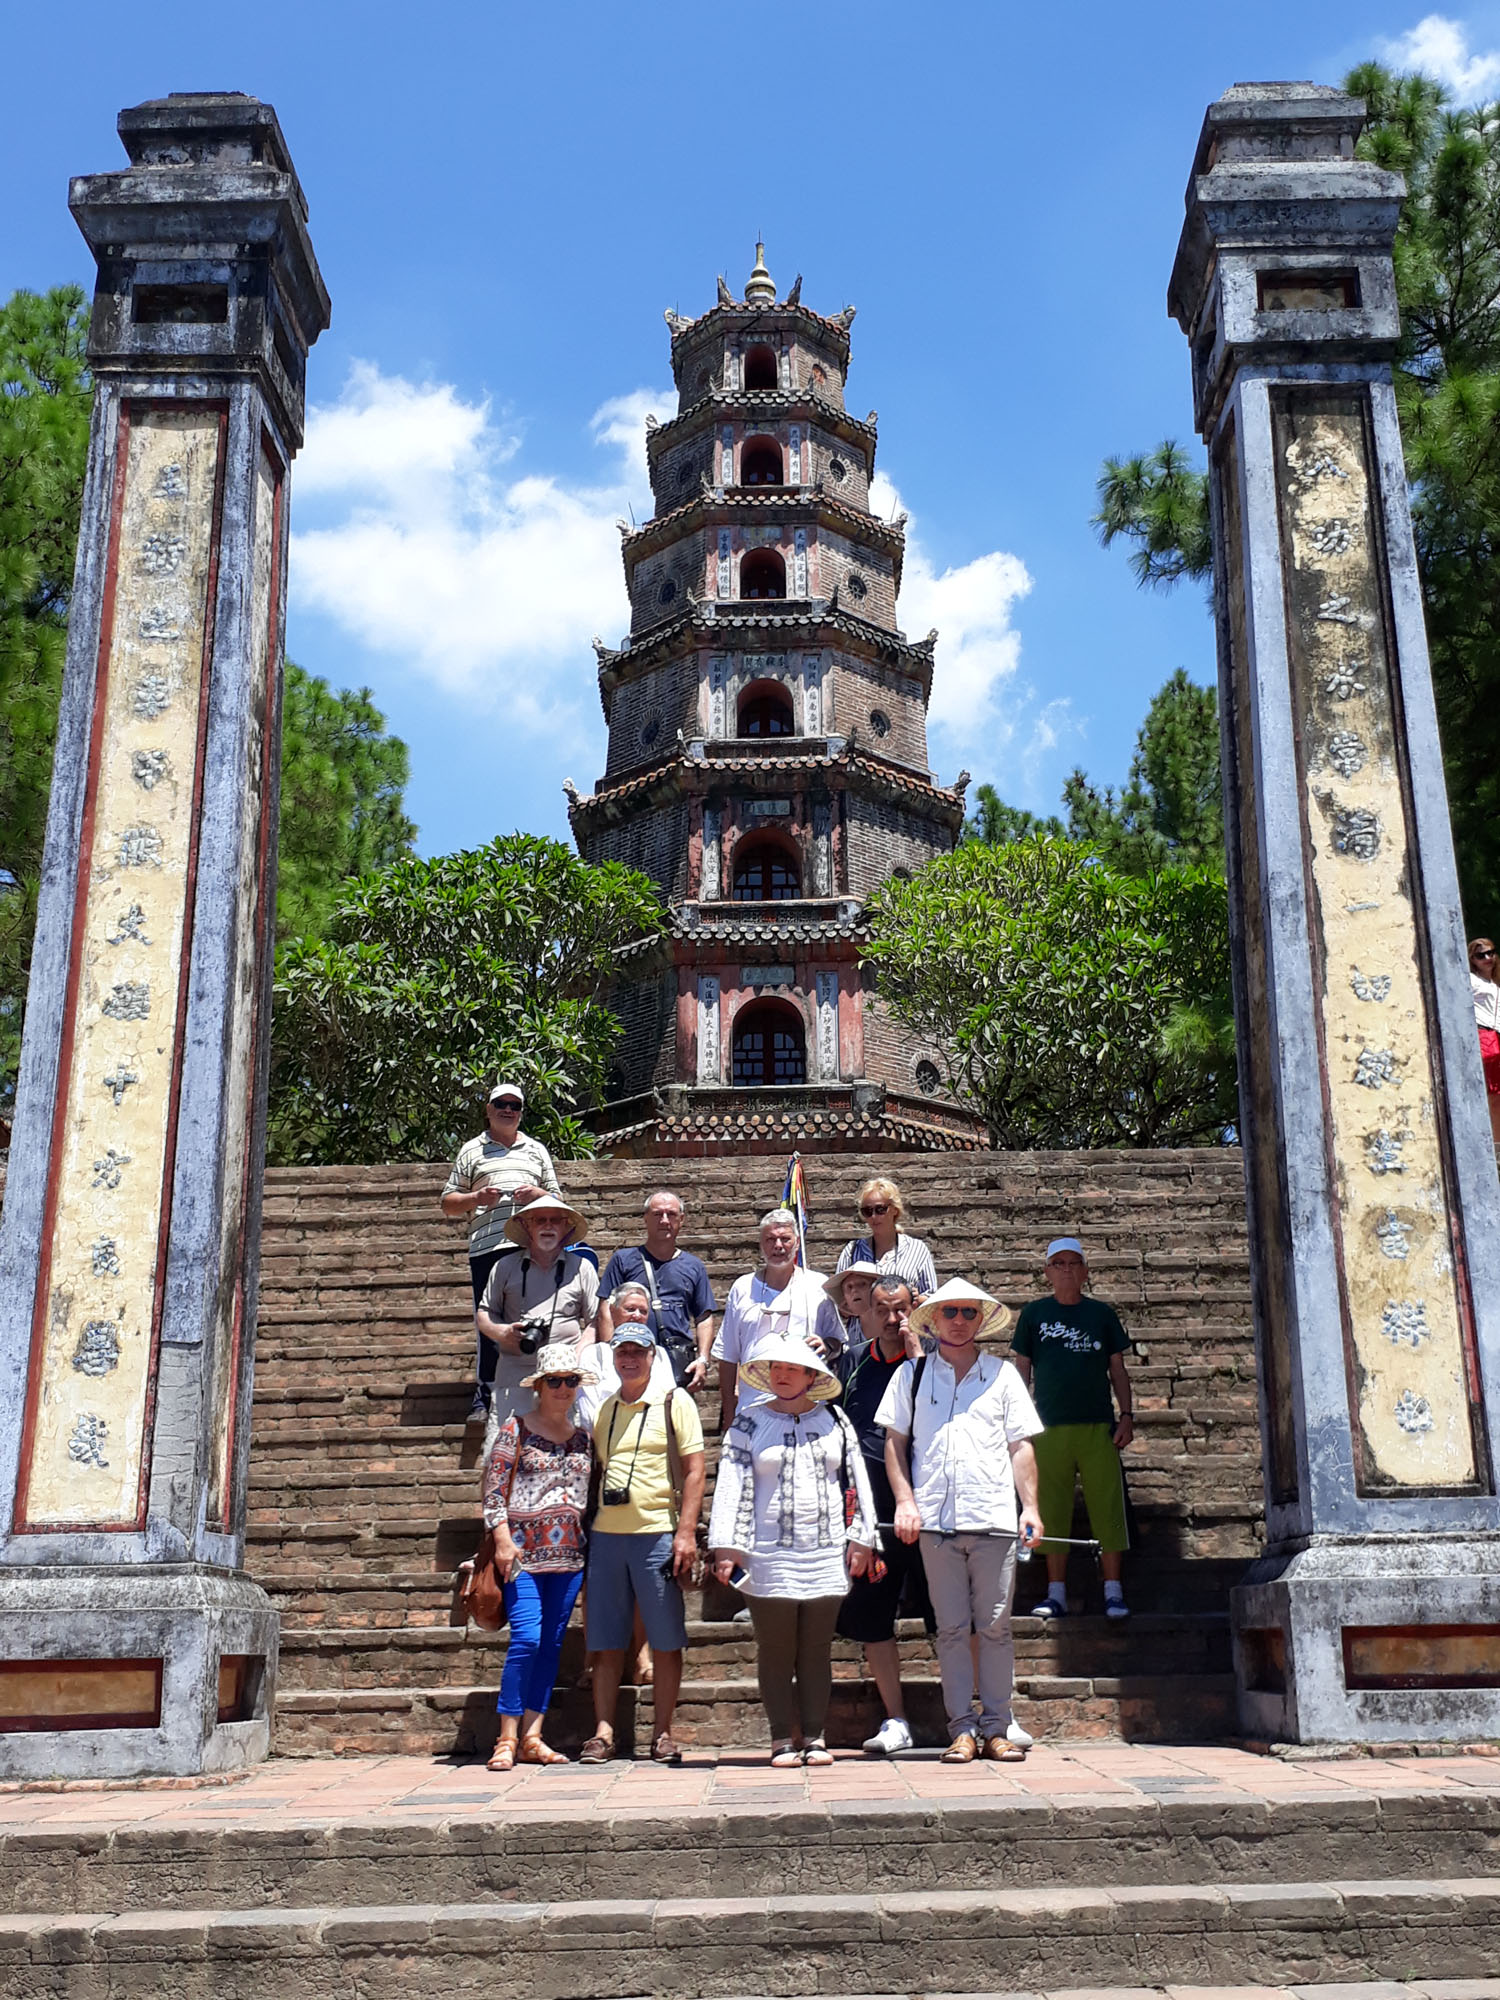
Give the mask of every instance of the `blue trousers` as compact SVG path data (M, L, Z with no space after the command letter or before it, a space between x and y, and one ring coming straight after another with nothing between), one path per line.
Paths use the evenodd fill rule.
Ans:
M525 1712L544 1713L549 1705L557 1673L564 1632L584 1578L581 1570L567 1573L547 1572L536 1575L523 1571L503 1587L504 1604L509 1617L509 1640L497 1709L502 1716L520 1716Z

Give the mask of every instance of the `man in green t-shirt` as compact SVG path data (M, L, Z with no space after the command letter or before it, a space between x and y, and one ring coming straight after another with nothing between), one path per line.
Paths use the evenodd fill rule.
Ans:
M1059 1237L1047 1245L1046 1273L1053 1295L1027 1304L1019 1314L1011 1348L1016 1367L1033 1396L1046 1430L1032 1440L1038 1469L1038 1504L1047 1537L1063 1540L1071 1534L1076 1480L1081 1480L1092 1534L1100 1544L1107 1617L1128 1617L1121 1584L1122 1552L1129 1546L1119 1450L1133 1439L1132 1394L1123 1356L1131 1343L1114 1309L1083 1294L1089 1276L1082 1245L1075 1237ZM1040 1617L1066 1616L1066 1545L1046 1547L1050 1591L1036 1609Z

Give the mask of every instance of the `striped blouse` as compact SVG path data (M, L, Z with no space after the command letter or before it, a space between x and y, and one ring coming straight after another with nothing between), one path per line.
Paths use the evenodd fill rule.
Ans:
M835 1265L835 1276L857 1261L877 1264L882 1272L898 1276L909 1285L915 1298L936 1291L939 1283L932 1254L924 1240L898 1230L895 1247L882 1256L876 1255L872 1239L853 1239L844 1246ZM858 1324L857 1320L846 1320L846 1327L852 1330Z

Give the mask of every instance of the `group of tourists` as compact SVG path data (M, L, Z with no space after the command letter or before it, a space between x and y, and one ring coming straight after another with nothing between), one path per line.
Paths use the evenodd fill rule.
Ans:
M462 1148L441 1199L445 1214L469 1219L477 1351L474 1418L484 1420L482 1504L510 1626L492 1768L567 1761L542 1735L567 1627L581 1590L595 1714L580 1760L600 1764L615 1756L615 1710L629 1655L649 1645L655 1762L682 1762L673 1730L687 1640L684 1587L708 1577L740 1594L753 1635L774 1766L825 1764L834 1635L860 1643L886 1713L865 1751L890 1755L913 1746L902 1700L897 1619L917 1616L935 1633L951 1762L1021 1760L1031 1739L1014 1721L1011 1610L1019 1551L1044 1550L1051 1581L1038 1615L1066 1617L1065 1571L1078 1480L1104 1572L1107 1615L1127 1616L1119 1568L1128 1537L1119 1450L1132 1436L1126 1335L1114 1311L1088 1295L1084 1245L1067 1235L1046 1245L1048 1295L1022 1309L1008 1356L997 1349L1012 1313L971 1280L940 1281L929 1246L902 1228L902 1196L889 1178L868 1179L858 1194L861 1225L828 1278L801 1265L797 1216L781 1207L761 1216L758 1265L731 1285L721 1324L705 1264L678 1246L684 1204L666 1188L646 1200L642 1243L617 1249L600 1275L581 1212L562 1194L548 1150L520 1131L525 1092L501 1082L488 1100L487 1131ZM717 1364L722 1444L705 1532L705 1438L696 1402Z

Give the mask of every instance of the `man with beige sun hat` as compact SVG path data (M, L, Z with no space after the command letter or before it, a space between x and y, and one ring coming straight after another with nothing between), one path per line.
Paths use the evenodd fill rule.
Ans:
M927 1584L937 1621L937 1646L949 1738L943 1761L1020 1761L1026 1749L1006 1737L1012 1722L1014 1654L1010 1623L1018 1538L1031 1546L1042 1538L1033 1439L1044 1427L1014 1365L1002 1356L978 1351L981 1339L994 1340L1011 1321L1008 1308L971 1281L953 1278L909 1314L912 1332L936 1338L937 1353L904 1363L887 1389L875 1419L886 1432L886 1467L895 1499L895 1531L904 1542L920 1541ZM976 1657L980 1720L975 1725Z
M599 1316L599 1278L590 1261L566 1246L585 1235L584 1215L564 1197L548 1192L518 1207L505 1226L504 1236L512 1248L493 1265L474 1319L480 1340L494 1353L493 1394L485 1447L487 1453L500 1422L523 1405L521 1383L532 1368L534 1355L549 1344L586 1348L594 1340Z

